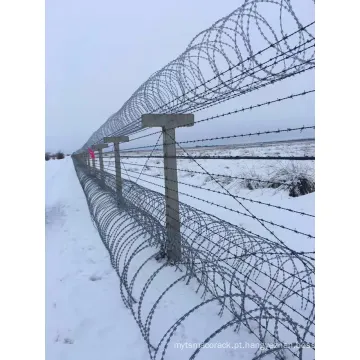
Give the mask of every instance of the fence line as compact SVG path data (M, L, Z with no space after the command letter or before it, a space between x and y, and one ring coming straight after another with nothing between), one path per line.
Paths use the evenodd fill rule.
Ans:
M245 131L216 136L201 136L195 139L177 140L178 127L185 127L194 133L206 122L226 124L227 119L236 114L247 114L296 101L309 101L315 89L297 91L293 86L300 77L315 69L314 20L302 24L294 10L292 0L277 1L245 0L243 5L196 36L182 54L153 75L139 87L125 104L101 126L73 156L74 166L87 200L93 221L110 255L112 264L119 276L122 299L132 313L148 346L150 359L172 359L169 344L179 340L177 331L186 322L196 318L199 324L204 321L202 309L217 304L220 318L212 323L202 340L205 344L225 334L230 337L231 330L240 331L242 337L250 336L261 343L293 344L289 347L257 350L252 355L254 359L273 357L283 359L293 356L300 359L313 359L315 319L313 235L309 225L315 216L309 212L237 194L237 188L286 190L293 197L316 191L311 169L315 157L310 148L289 153L269 150L270 154L250 153L245 144L240 148L224 143L221 155L214 142L253 137L303 132L316 129L312 124L249 132ZM153 318L167 310L160 306L165 297L176 297L176 289L184 285L202 292L201 302L180 304L174 301L172 310L180 311L166 329L153 326ZM193 116L242 96L276 86L288 81L287 94L209 115ZM265 165L272 170L263 175L252 173L229 174L225 169L246 162ZM280 14L278 25L273 27L261 11L267 6L278 8ZM253 40L252 31L258 31L263 42L261 46ZM197 184L188 179L202 175L204 182ZM200 348L188 355L190 359L201 356ZM168 280L160 282L161 292L153 284L163 277ZM222 173L212 170L217 164L223 165ZM205 145L198 149L185 146L195 143ZM133 146L133 141L148 141L145 145ZM91 146L96 153L91 161L88 150ZM290 220L300 216L299 228ZM274 209L284 215L274 220ZM149 169L160 169L164 173L148 173ZM294 22L285 24L284 17L291 18ZM151 127L161 128L143 135ZM295 344L309 344L307 350ZM178 180L178 173L185 173L182 180ZM286 164L277 169L273 164ZM307 163L311 171L307 174Z
M180 56L150 77L146 82L141 85L119 111L112 115L91 137L83 146L83 150L94 144L102 142L103 137L117 135L127 135L141 128L141 114L159 112L164 113L192 111L219 101L226 100L230 96L238 96L248 91L253 91L264 85L272 84L303 71L311 70L314 66L314 44L308 45L315 42L314 31L314 20L303 26L293 10L291 1L277 1L245 0L243 5L215 23L209 28L196 36ZM279 12L280 31L268 23L261 13L261 8L270 2ZM263 39L264 48L254 44L250 35L249 21L251 18L255 20L253 32L259 31ZM267 26L271 30L273 42L266 37L260 24ZM285 26L282 22L287 15L294 20L295 27ZM219 60L226 60L227 67ZM297 45L289 46L297 41ZM217 39L212 41L212 35ZM201 66L202 62L208 63Z
M234 317L230 326L234 328L245 326L262 344L271 341L282 342L289 338L294 343L306 343L314 345L314 265L313 260L280 244L247 231L185 204L180 204L182 260L174 266L182 271L184 281L196 280L203 291L203 296L209 295L204 302L217 300L220 305L220 314L228 310ZM168 241L165 226L165 205L164 196L123 178L124 197L119 198L116 193L116 179L114 175L92 168L75 158L73 162L87 199L91 213L101 236L112 257L117 259L113 264L120 276L123 301L130 307L137 307L137 301L133 295L126 278L129 274L118 266L119 261L126 263L122 256L134 258L137 254L125 250L127 239L132 237L125 232L134 231L148 235L142 246L158 248L159 252L152 257L163 258ZM123 223L122 216L131 219L141 219L127 229L122 235L115 229ZM301 358L301 350L287 349L295 356ZM142 265L138 262L135 267L142 270ZM149 343L149 349L158 347ZM154 353L150 351L150 356L155 359ZM194 313L198 308L188 310ZM171 288L171 284L165 284Z
M288 133L290 132L297 131L301 131L309 129L311 129L315 130L315 126L301 126L303 127L292 128L280 129L274 130L260 131L253 133L239 134L235 135L223 136L208 138L192 140L184 141L180 141L177 143L182 144L209 141L229 139L240 137L261 136L259 135L268 134L278 134L284 132ZM155 146L151 145L147 145L149 146L144 146L132 148L128 148L124 151L121 153L125 153L133 150L137 150L147 148L152 148ZM160 132L161 131L153 133L151 134L159 134ZM221 115L225 116L229 114L230 113L226 114ZM195 123L199 123L201 121L199 121ZM229 112L232 113L234 112ZM161 145L156 145L159 146Z

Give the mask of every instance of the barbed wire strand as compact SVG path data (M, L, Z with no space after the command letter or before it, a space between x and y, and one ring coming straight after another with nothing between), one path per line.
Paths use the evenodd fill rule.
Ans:
M261 50L257 53L248 57L248 60L249 60L254 59L257 55L261 55L262 54L268 49L275 48L275 45L279 44L281 41L285 41L285 44L288 38L298 33L300 33L309 27L315 24L315 22L311 22L311 23L295 31L291 34L290 35L286 35L281 39L278 41L271 44L266 48ZM196 87L194 89L204 86L206 83L218 78L222 75L229 71L233 68L239 67L242 64L247 61L247 60L242 60L241 58L238 64L237 64L232 67L230 67L222 72L218 73L212 78L200 84ZM166 103L152 111L153 112L160 110L162 108L167 106L171 101L168 103ZM179 96L178 98L182 98L183 99L185 97L186 93L184 94ZM139 121L140 119L139 117L132 122ZM110 136L114 134L118 131L114 131L114 132L107 136ZM132 124L133 123L129 122L131 123L125 126L128 126ZM172 100L172 102L177 99L176 98ZM190 93L193 90L189 90ZM308 41L306 43L310 41L308 39ZM302 46L304 45L299 45Z
M234 196L243 200L275 208L304 216L315 218L314 215L303 212L298 211L288 208L256 200L234 195ZM191 184L178 181L179 183L203 190L215 192L226 196L230 196L228 194L214 190L209 189ZM242 179L232 176L210 173L214 176L227 177L237 179ZM177 169L179 171L184 171L192 173L206 174L207 173L194 171ZM146 165L149 167L153 167L162 169L177 170L171 168L165 167L161 167ZM166 178L155 175L151 175L145 174L144 175L162 179ZM251 179L245 178L245 180L258 181L262 181L262 180ZM136 165L138 164L127 163L123 162L123 164L132 165ZM270 182L271 184L276 184L276 182ZM282 184L286 185L291 186L288 184L284 183ZM264 181L268 183L269 181ZM131 171L131 169L128 170Z
M260 131L250 133L242 134L238 134L226 136L222 136L209 138L198 139L185 141L180 141L177 143L182 144L200 142L208 141L221 140L240 137L245 137L258 136L266 134L277 134L285 132L299 131L301 132L308 129L314 129L315 131L315 125L311 126L307 126L303 125L302 127L290 128L286 128L274 130ZM153 147L153 145L147 145L149 146L144 146L136 147L128 149L124 149L123 152L128 152L132 150L142 149L147 148ZM159 146L163 146L161 145L156 145Z
M267 228L267 226L253 215L251 211L249 210L224 187L223 185L207 172L207 170L203 167L192 157L192 160L204 171L211 177L213 181L214 181L227 193L242 207L248 212L248 214L255 218L272 236L284 246L288 247L287 246L283 241L278 238L274 232ZM188 153L182 146L177 143L177 144L183 151L187 153L187 155L191 157ZM172 139L172 141L176 142L174 138L167 131L167 135Z
M309 238L315 238L313 235L304 233L295 229L292 229L280 224L275 223L261 218L244 213L234 209L228 208L227 206L223 205L207 200L182 192L178 191L178 193L207 203L239 214L259 220L264 222L281 228L290 231L294 232L294 233L303 235ZM168 181L174 182L195 188L227 196L233 197L239 199L252 202L257 202L252 200L231 194L231 195L215 190L205 188L187 183L182 182L180 181L176 181L168 179ZM143 174L142 175L159 179L165 180L165 177L158 177L153 175ZM257 203L273 207L277 207L270 204L263 204L262 202ZM140 173L133 170L127 170L130 172L139 174ZM293 212L295 212L290 209L280 208L281 209ZM165 189L167 188L165 186L157 185Z

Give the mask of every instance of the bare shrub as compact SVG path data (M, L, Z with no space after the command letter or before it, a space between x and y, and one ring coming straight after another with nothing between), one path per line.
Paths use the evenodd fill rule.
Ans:
M236 180L234 184L234 188L245 188L251 190L253 190L266 187L267 182L266 184L260 180L264 180L263 176L256 172L257 171L253 168L249 169L238 176L242 178L237 180Z
M269 171L263 171L253 168L238 174L239 179L234 181L231 186L235 190L240 190L241 188L245 188L251 190L266 188L276 189L278 191L284 190L289 192L289 196L296 197L310 193L315 191L314 168L299 161L290 161L286 162L279 162L271 166L271 170L267 169Z
M56 159L64 159L65 156L63 152L59 150L55 155L56 157Z
M292 161L284 164L281 164L270 179L274 184L280 182L277 189L285 189L285 188L289 190L289 196L296 197L314 192L315 190L315 185L314 172L313 168L308 165L304 165L299 162Z

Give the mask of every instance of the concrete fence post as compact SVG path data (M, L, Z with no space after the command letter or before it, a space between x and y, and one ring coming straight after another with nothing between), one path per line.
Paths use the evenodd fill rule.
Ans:
M163 136L163 145L164 167L165 189L166 215L166 221L167 239L166 250L169 260L176 262L181 261L181 241L180 222L179 209L178 186L177 172L175 127L194 126L194 114L144 114L142 117L142 127L161 127Z
M104 183L105 179L104 168L103 157L103 153L102 151L103 149L108 147L108 145L106 144L100 144L96 145L93 145L93 149L98 151L99 162L100 168L100 173L101 179ZM93 165L95 168L95 159L93 159Z
M103 143L113 143L114 145L115 162L116 180L116 190L118 198L122 198L122 185L121 174L120 153L120 143L124 142L128 142L129 140L128 136L120 136L116 137L105 137L103 141L105 142Z
M96 157L92 158L92 167L94 171L95 168L95 158Z

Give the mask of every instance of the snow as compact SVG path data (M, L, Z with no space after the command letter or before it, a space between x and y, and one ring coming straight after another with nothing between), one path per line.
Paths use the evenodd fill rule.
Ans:
M272 240L276 239L256 220L243 214L249 215L246 209L259 218L314 236L315 232L315 218L302 215L251 202L253 200L264 202L313 215L315 207L315 193L294 198L289 196L288 191L264 188L252 190L247 189L237 180L216 177L217 182L210 176L205 174L191 173L185 170L200 172L206 171L212 174L222 174L245 178L254 178L267 180L280 169L292 164L309 174L314 176L314 161L280 161L258 160L200 160L178 159L179 200L185 203ZM198 148L186 149L187 154L180 150L176 151L178 155L188 155L195 156L206 155L213 156L220 155L243 156L247 155L258 156L310 156L315 154L315 141L306 141L257 144L242 146L228 146L208 148ZM146 157L151 151L122 152L122 178L138 182L138 184L164 194L163 163L162 159L126 158L125 156L140 155ZM303 251L314 251L314 239L282 228L278 226L265 223L266 227L275 233L278 238L294 250ZM104 169L110 173L115 173L113 153L108 153L104 160ZM162 155L161 150L153 152L153 155ZM230 197L228 193L248 200ZM209 201L222 206L222 207L211 205ZM139 174L142 170L141 178L137 180ZM142 168L145 163L148 167ZM100 167L97 161L96 166Z
M186 274L155 260L156 248L148 245L146 236L127 233L124 239L120 230L118 238L123 249L117 260L117 270L132 287L132 295L136 302L127 309L120 294L120 280L112 266L109 255L90 217L86 199L75 172L71 157L63 160L46 162L46 347L47 359L150 359L146 337L154 348L150 350L153 359L189 359L194 352L196 346L217 330L229 323L233 318L226 308L220 318L220 304L208 296L202 297L203 288L198 292L198 285L193 279L187 285L184 280ZM226 328L210 339L210 346L218 348L202 349L195 359L251 359L260 345L257 338L243 326L235 333L231 327ZM208 204L185 195L193 195L238 210L244 211L233 198L180 184L181 201L264 236L270 236L256 220ZM237 195L314 214L314 193L292 199L286 192L269 189L250 190L228 184ZM314 233L313 218L245 201L240 201L258 217L281 223L305 232ZM250 163L221 160L217 161L201 160L201 164L212 173L225 173L239 176ZM308 239L282 229L276 229L275 233L292 248L303 251L312 251L314 247L313 239ZM219 191L224 191L216 182L207 180L205 175L198 174L192 177L187 173L178 172L180 181ZM304 145L294 142L293 147L283 144L272 147L270 152L287 151L291 155L304 155ZM162 193L163 180L152 177L144 177L158 186L139 181L141 185ZM202 171L195 163L187 160L179 160L178 168ZM268 172L268 162L255 162L250 165L258 171ZM223 155L239 155L239 149L217 149ZM162 169L149 168L145 174L163 176ZM112 159L104 159L106 171L113 172ZM132 218L123 216L122 227L127 230ZM148 164L162 167L162 159L151 159ZM145 159L127 159L131 163L143 164ZM256 331L256 323L250 317L248 325ZM310 358L314 353L304 350L304 359ZM207 149L194 149L192 154L211 151ZM274 344L274 339L269 335L267 341ZM304 144L309 153L312 145ZM140 172L142 166L138 165L133 168ZM269 156L269 150L260 150ZM261 151L254 146L256 155ZM135 256L129 260L129 256L136 252ZM123 170L124 179L127 173Z
M89 360L110 359L136 359L148 359L148 353L146 345L136 324L122 302L119 291L119 280L109 261L109 256L100 239L91 221L86 201L76 175L71 158L67 157L63 160L46 162L46 360L83 359Z
M118 278L110 263L109 256L90 218L86 201L72 164L72 159L46 162L46 358L50 360L63 359L138 359L149 359L148 349L139 329L129 310L125 308L120 295ZM219 307L213 300L205 304L185 318L170 340L170 346L163 339L164 335L179 318L204 301L196 294L197 284L186 285L183 281L178 281L172 289L161 296L171 283L175 282L184 275L167 268L154 260L147 263L137 277L134 288L134 296L139 299L145 284L149 279L149 275L161 268L144 295L139 319L143 323L149 320L150 342L160 346L155 358L159 360L165 347L166 353L165 359L187 359L195 351L194 347L232 318L226 313L221 319L218 315ZM239 340L250 343L257 341L243 328L238 334L228 329L216 338L216 342L222 344L229 342L233 347L239 346ZM222 358L232 358L240 349L202 349L197 359L218 359L219 353ZM130 268L128 273L134 275L142 261L155 254L155 249L147 248ZM256 349L241 349L240 358L251 358ZM140 236L133 246L135 247L144 240ZM153 318L149 318L150 310L156 307ZM135 316L140 311L135 308Z

